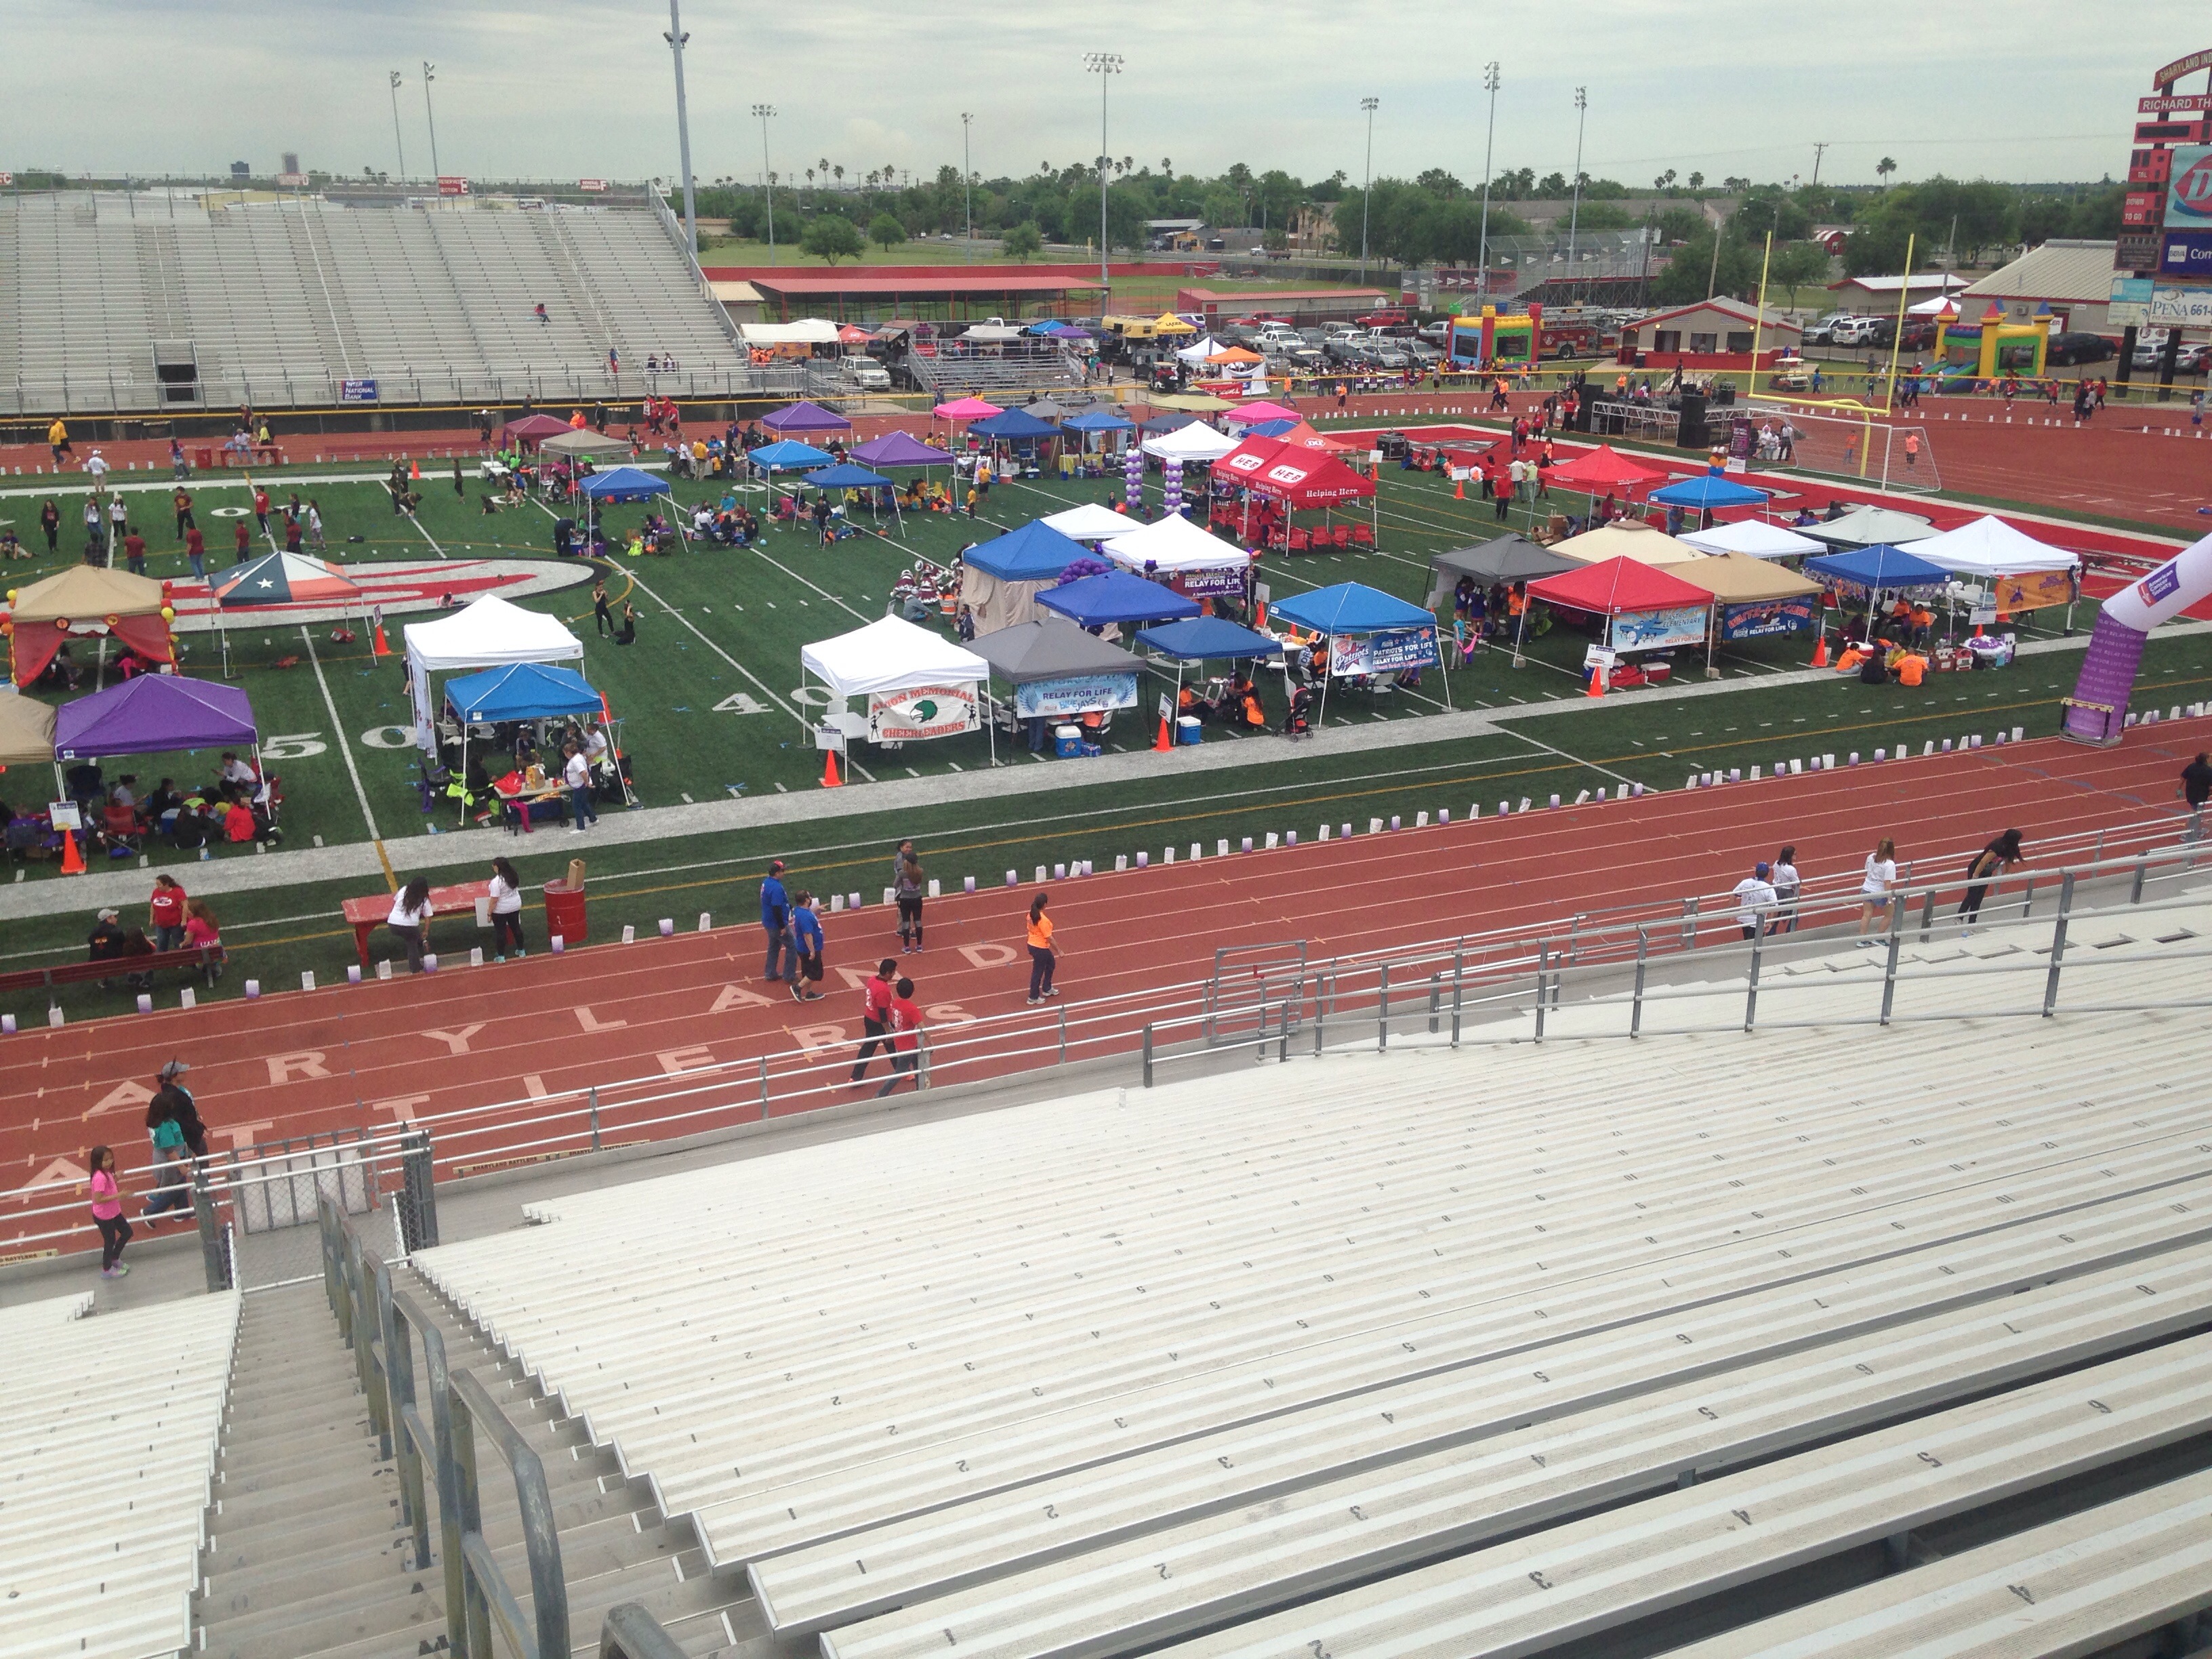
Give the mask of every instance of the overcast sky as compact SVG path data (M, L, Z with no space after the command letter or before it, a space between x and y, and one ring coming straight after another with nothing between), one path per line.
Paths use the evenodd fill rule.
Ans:
M852 179L887 164L922 173L960 157L960 112L973 112L973 164L988 177L1089 159L1098 152L1099 78L1083 70L1086 49L1121 53L1111 92L1109 152L1184 172L1279 165L1309 179L1363 170L1361 96L1377 95L1374 169L1407 175L1433 164L1478 181L1486 143L1482 64L1499 59L1496 167L1568 171L1575 153L1574 87L1589 89L1585 170L1638 185L1664 169L1777 179L1812 173L1814 142L1828 141L1822 178L1869 183L1885 154L1906 179L1936 172L2025 181L2122 176L2136 100L2160 64L2212 43L2212 17L2199 0L1873 0L1830 8L1778 0L1556 0L1542 8L1432 6L1423 0L1123 0L1120 5L926 9L830 0L793 6L690 0L684 10L695 173L756 179L763 165L754 101L772 102L771 164L787 177L827 156ZM213 173L240 159L268 173L283 149L331 172L398 168L387 70L403 70L398 119L410 174L430 173L421 61L434 60L438 162L445 172L483 178L673 177L678 170L665 6L619 0L292 0L278 6L198 0L0 0L0 34L14 71L0 128L0 167Z

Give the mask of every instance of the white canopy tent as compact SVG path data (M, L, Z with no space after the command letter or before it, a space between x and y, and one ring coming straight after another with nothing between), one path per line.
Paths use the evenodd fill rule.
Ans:
M1139 521L1097 503L1085 503L1075 507L1046 517L1042 522L1060 534L1078 542L1099 542L1127 534Z
M1683 534L1677 539L1706 554L1741 553L1755 558L1770 559L1819 555L1827 550L1825 544L1783 526L1754 519L1717 526Z
M1243 550L1213 535L1178 514L1146 524L1103 542L1102 550L1113 562L1141 574L1149 563L1163 574L1174 574L1199 570L1234 568L1241 573L1249 568L1250 557Z
M408 624L404 629L416 744L428 753L434 753L436 708L430 693L431 675L521 664L580 660L585 647L556 617L522 608L493 593L473 599L456 613L430 622Z
M1140 446L1144 452L1168 463L1209 464L1239 447L1240 441L1197 422L1169 433L1146 438Z
M788 344L833 344L838 340L840 325L833 321L819 319L809 319L787 323L746 323L739 325L740 336L748 346L769 347Z
M1941 566L1955 575L1981 577L2075 569L2081 563L2076 555L2039 541L1994 516L1985 515L1956 529L1914 542L1910 548L1914 556Z
M1211 335L1204 335L1189 345L1177 349L1175 354L1178 360L1188 363L1201 363L1223 349Z
M869 734L872 725L867 718L852 715L836 707L852 697L868 697L873 702L937 687L969 686L976 701L992 671L982 657L931 631L895 616L887 616L851 632L801 647L803 676L824 686L831 706L820 726L849 737ZM800 720L812 727L814 720L802 701Z

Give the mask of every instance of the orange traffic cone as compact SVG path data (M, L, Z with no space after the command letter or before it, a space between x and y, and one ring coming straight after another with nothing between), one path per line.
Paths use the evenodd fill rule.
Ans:
M821 784L825 788L842 787L842 780L839 775L835 750L825 752L825 765Z
M416 461L410 459L410 475L411 479L419 480L421 477L419 464Z
M1601 698L1605 694L1605 669L1601 665L1594 665L1591 670L1586 692L1587 696L1592 698Z
M1829 650L1823 633L1817 644L1815 652L1810 662L1813 668L1826 668L1830 662Z
M1154 746L1155 751L1163 752L1170 750L1173 747L1173 739L1169 719L1164 715L1160 720L1158 736Z
M1455 480L1455 490L1454 500L1465 501L1464 479L1463 476Z
M64 842L60 872L64 874L84 874L86 870L75 831L64 830L63 834Z
M381 619L375 623L373 642L373 655L377 658L384 658L391 654Z
M1256 602L1255 628L1258 630L1264 631L1267 624L1267 611L1266 600L1262 599Z

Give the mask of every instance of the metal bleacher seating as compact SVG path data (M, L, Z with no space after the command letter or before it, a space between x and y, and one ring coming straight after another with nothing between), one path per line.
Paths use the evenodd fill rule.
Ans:
M690 265L651 209L521 208L499 200L348 208L315 197L173 197L164 191L0 194L0 411L29 414L163 407L154 366L156 343L187 343L198 364L197 398L165 402L210 408L325 404L337 400L342 380L376 380L383 401L634 400L648 388L678 398L748 390L756 377ZM674 356L681 372L647 380L647 356ZM609 348L619 353L620 375L607 373Z
M203 1529L241 1308L238 1294L222 1293L90 1317L90 1295L50 1299L0 1310L0 1353L5 1353L8 1411L0 1430L0 1649L3 1659L37 1659L64 1653L91 1659L131 1659L183 1650L191 1644L190 1597L198 1580Z
M2171 1570L2103 1583L2068 1603L2082 1631L2124 1633L2193 1618L2212 1598L2191 1528L2212 1445L2212 1161L2191 1014L2087 1012L2027 1022L1984 1020L1965 974L1917 986L1913 1022L1881 1032L1741 1027L1741 989L1690 988L1635 1048L1574 1040L1617 1012L1571 1002L1552 1010L1546 1044L1332 1054L1306 1069L1091 1095L931 1121L526 1206L533 1226L419 1254L415 1267L546 1385L671 1514L689 1514L717 1574L744 1573L779 1639L818 1635L830 1659L945 1653L1007 1659L1145 1651L1266 1656L1571 1652L1598 1632L1657 1627L1675 1608L1874 1548L1894 1576L1850 1591L1897 1639L1811 1652L1888 1653L1945 1616L1925 1562L2039 1559L2091 1504L2120 1504ZM2173 969L2127 914L2081 910L2073 928L2106 1006L2171 1001ZM1873 952L1812 941L1775 970L1775 994L1860 974ZM1967 964L2019 949L1998 933L1913 947L1920 961ZM2211 908L2160 913L2159 939L2212 933Z

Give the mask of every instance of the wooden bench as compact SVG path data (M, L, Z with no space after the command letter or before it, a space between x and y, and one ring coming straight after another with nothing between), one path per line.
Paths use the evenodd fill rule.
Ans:
M359 960L364 969L370 966L369 940L374 933L388 921L395 895L388 892L344 900L342 908L345 919L354 931ZM430 889L428 898L432 914L423 930L426 952L429 948L430 927L441 918L456 913L465 913L473 918L476 901L490 896L490 882L487 879Z
M45 988L52 1006L53 990L59 985L115 980L151 973L163 968L180 967L203 969L222 957L220 950L204 945L138 955L0 971L0 994L31 988Z

